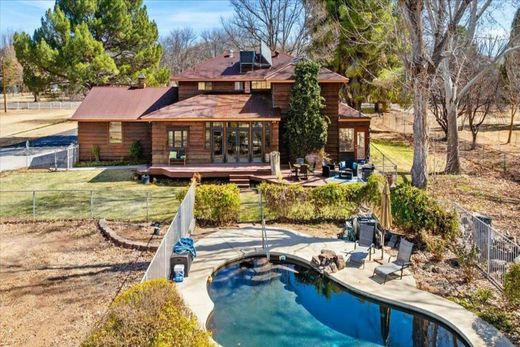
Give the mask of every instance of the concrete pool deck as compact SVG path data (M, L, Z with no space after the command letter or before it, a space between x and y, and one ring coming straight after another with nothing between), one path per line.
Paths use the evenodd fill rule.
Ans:
M430 293L417 289L413 278L407 270L403 279L388 280L383 286L381 278L371 277L374 269L379 264L368 260L364 269L349 266L329 276L347 288L365 296L419 312L435 318L451 327L470 342L472 346L514 346L499 331L462 307L448 300ZM194 313L202 326L205 326L214 306L207 290L208 278L219 268L233 261L249 256L266 254L261 247L261 227L248 225L237 228L219 229L196 242L197 256L192 264L189 275L184 281L177 286L184 300ZM312 256L318 255L323 248L334 250L338 254L345 255L345 251L353 250L354 243L336 239L314 237L291 230L278 228L267 228L268 244L272 256L286 255L290 259L295 259L310 264ZM380 250L373 254L372 259L379 259L382 255Z

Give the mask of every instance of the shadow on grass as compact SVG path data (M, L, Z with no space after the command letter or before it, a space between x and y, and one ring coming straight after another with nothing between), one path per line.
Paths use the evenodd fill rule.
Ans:
M114 169L109 170L103 170L97 175L88 182L91 183L100 183L115 182L119 182L132 181L133 174L133 170L121 169L122 170Z

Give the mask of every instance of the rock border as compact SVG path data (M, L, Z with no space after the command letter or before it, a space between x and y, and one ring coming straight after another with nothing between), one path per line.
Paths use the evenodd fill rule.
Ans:
M153 252L157 251L159 246L155 245L150 245L143 242L129 240L125 238L120 236L114 231L109 227L107 221L104 219L100 219L97 223L98 228L102 235L108 240L118 246L123 248L132 249L143 251L149 251Z

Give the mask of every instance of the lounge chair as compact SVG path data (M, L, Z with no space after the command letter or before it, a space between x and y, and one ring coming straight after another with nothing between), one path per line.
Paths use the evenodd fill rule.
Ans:
M347 253L349 257L348 261L351 262L363 265L363 269L364 268L367 256L371 261L371 255L375 250L373 241L374 237L374 227L366 224L361 224L359 234L359 240L355 242L354 246L354 250Z
M400 279L402 279L404 269L409 267L411 263L410 260L412 252L413 247L413 243L410 242L404 239L402 239L399 246L399 250L395 261L390 262L391 256L389 258L388 263L376 267L374 270L373 276L378 275L384 278L384 285L388 276L395 273L400 271Z

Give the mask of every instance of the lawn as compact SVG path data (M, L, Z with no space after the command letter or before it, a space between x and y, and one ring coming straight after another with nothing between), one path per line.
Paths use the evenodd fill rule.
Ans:
M54 172L40 170L18 171L5 173L0 176L0 217L9 218L28 218L33 216L33 189L35 192L35 214L38 219L67 219L100 218L135 221L153 220L166 221L170 220L174 214L178 205L175 194L180 187L163 184L156 184L144 185L133 179L133 170L109 170L95 169L74 171Z

